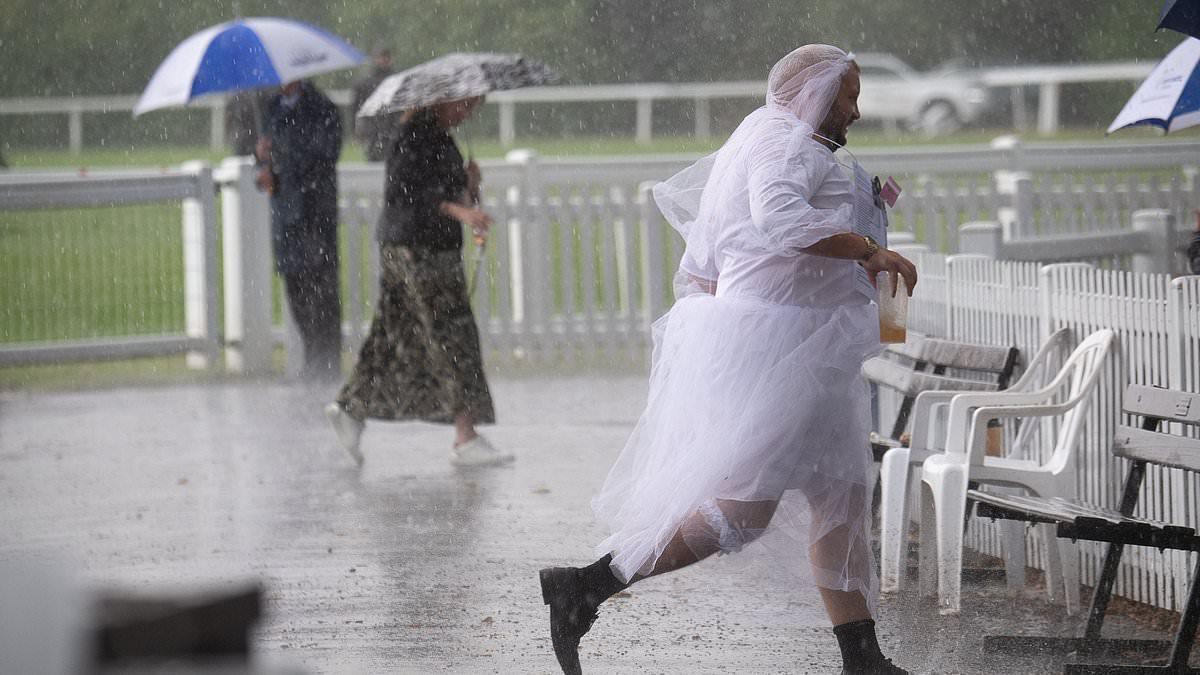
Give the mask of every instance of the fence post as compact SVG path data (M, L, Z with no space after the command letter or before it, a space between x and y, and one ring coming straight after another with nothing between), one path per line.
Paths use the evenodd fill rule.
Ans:
M1007 155L1008 168L994 172L993 177L997 194L1008 196L1010 203L997 209L997 217L1006 239L1013 239L1032 222L1033 206L1031 174L1023 170L1023 149L1018 137L1011 135L1004 135L991 140L990 147Z
M527 355L536 358L541 357L546 343L550 296L549 258L550 254L548 226L538 219L541 203L537 152L526 148L507 152L506 161L523 167L517 187L508 194L515 216L509 227L510 247L512 258L510 266L512 282L513 322L521 328L516 337ZM521 351L515 350L513 355L519 355Z
M643 96L636 99L636 141L640 144L649 144L652 139L652 112L653 98Z
M661 267L665 258L662 218L653 199L653 182L644 182L639 186L638 197L640 216L641 260L643 323L645 330L649 331L652 324L665 308L666 290Z
M229 157L223 161L220 171L222 201L224 301L224 329L226 345L226 366L228 370L249 375L263 375L270 372L273 346L272 329L272 259L268 196L256 188L254 162L248 157Z
M694 136L698 139L709 139L711 136L711 122L710 99L706 96L699 96L694 99L695 105L694 118Z
M1059 96L1062 85L1058 82L1043 82L1039 88L1038 113L1038 134L1045 136L1057 133L1059 125Z
M1132 256L1132 268L1134 272L1153 273L1171 273L1174 259L1173 242L1175 231L1175 217L1170 211L1163 209L1145 209L1134 212L1132 218L1133 230L1141 235L1143 246Z
M502 146L511 146L515 141L515 103L510 100L503 100L498 103L499 109L499 139Z
M959 247L961 253L982 255L994 259L1003 259L1003 248L1004 242L1002 226L998 223L986 221L964 223L959 230Z
M218 293L216 235L215 195L212 171L206 162L194 161L184 163L181 168L195 177L195 194L183 200L182 209L185 309L185 329L187 337L203 340L203 350L188 352L186 359L189 368L204 369L214 363L218 355Z
M69 148L71 153L76 155L82 153L83 143L83 111L81 106L74 106L68 112L69 142Z

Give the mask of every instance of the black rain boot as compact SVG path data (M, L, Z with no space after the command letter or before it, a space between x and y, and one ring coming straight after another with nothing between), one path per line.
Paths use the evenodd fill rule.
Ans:
M838 641L843 661L842 675L908 675L908 671L892 664L891 660L884 657L877 642L874 620L866 619L834 626L833 631Z
M551 636L556 657L565 675L582 675L578 654L578 647L581 637L586 634L597 617L599 605L614 594L629 586L614 576L608 566L613 556L607 555L588 566L581 568L563 567L542 569L539 573L543 601L550 609Z

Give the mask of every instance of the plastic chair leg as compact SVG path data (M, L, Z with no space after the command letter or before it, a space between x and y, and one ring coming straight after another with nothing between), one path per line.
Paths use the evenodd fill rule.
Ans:
M1026 584L1026 556L1025 523L1017 521L1000 521L1000 527L1002 534L1006 584L1008 594L1012 596L1019 595Z
M1075 543L1065 539L1058 539L1057 543L1061 561L1061 569L1066 610L1067 615L1075 615L1082 610L1080 591L1080 561L1078 547Z
M965 470L943 470L931 483L935 522L934 527L937 539L938 581L938 596L939 612L946 615L960 612L963 535L962 525L965 514L967 479Z
M938 588L938 561L937 550L938 542L934 524L936 521L934 501L931 488L922 481L919 486L920 500L919 539L919 590L921 596L928 597L936 595Z
M1057 539L1055 526L1050 524L1038 524L1037 527L1045 554L1045 569L1048 600L1053 604L1064 604L1063 566Z
M908 486L911 468L909 464L910 451L906 448L893 448L884 455L880 468L880 478L882 490L881 507L881 561L880 590L885 593L899 592L903 582L906 560L905 546L907 538L909 493Z

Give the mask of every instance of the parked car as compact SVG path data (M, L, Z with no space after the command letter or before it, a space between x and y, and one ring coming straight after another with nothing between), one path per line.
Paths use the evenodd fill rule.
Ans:
M931 71L919 72L892 54L866 53L855 57L861 69L862 89L859 101L859 107L864 120L878 120L888 124L900 124L931 136L953 132L979 118L991 104L989 92L972 72L953 62Z

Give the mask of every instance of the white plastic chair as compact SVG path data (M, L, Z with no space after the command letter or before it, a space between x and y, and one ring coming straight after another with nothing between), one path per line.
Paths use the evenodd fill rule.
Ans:
M954 614L960 610L963 529L968 481L989 485L1023 488L1040 497L1076 498L1075 453L1087 408L1115 342L1115 332L1106 329L1094 332L1078 345L1047 387L1027 392L1008 391L955 396L950 402L945 452L928 457L922 465L920 528L920 583L922 594L932 595L935 584L941 613ZM1059 424L1052 452L1043 464L1035 460L985 456L987 420L998 418L1021 418L1031 427L1034 418L1059 417ZM1079 608L1079 560L1073 543L1058 539L1052 525L1039 525L1047 555L1046 576L1051 597L1065 596L1068 614Z
M949 402L962 391L928 391L919 394L914 404L912 429L909 447L890 448L883 456L880 469L881 495L880 517L881 521L881 591L887 593L898 592L903 584L908 524L910 520L910 505L916 490L920 467L928 457L943 452L945 439L944 421ZM1072 337L1070 329L1060 329L1045 341L1024 369L1020 378L1003 392L1026 392L1039 389L1051 381ZM1024 557L1017 565L1009 565L1010 588L1024 585ZM1028 433L1031 425L1024 425L1014 446L1019 445ZM1019 536L1021 523L1012 523L1013 529Z

